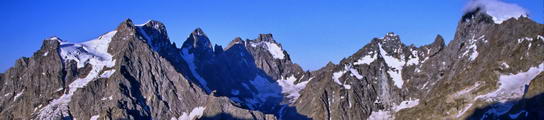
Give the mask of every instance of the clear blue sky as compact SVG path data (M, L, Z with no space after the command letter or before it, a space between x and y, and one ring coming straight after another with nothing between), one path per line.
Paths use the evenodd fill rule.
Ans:
M467 0L364 0L339 0L335 1L315 0L221 0L157 1L141 1L133 0L129 1L113 0L106 1L102 0L76 1L66 0L1 0L0 5L0 33L1 37L0 51L2 58L0 62L1 73L14 64L16 59L25 56L30 56L39 49L43 39L52 36L58 36L66 41L77 42L89 40L113 29L126 18L131 18L137 25L151 19L165 22L171 40L179 44L183 42L189 33L197 27L201 27L210 38L213 43L224 46L234 38L239 37L253 39L257 37L259 33L272 33L276 38L290 54L295 63L301 64L304 69L314 70L323 66L329 61L336 63L343 58L352 54L370 41L374 37L381 37L387 32L394 32L400 35L402 41L406 44L414 44L418 46L431 43L437 34L443 35L447 41L451 40L465 4ZM543 23L543 0L505 0L511 3L515 3L527 9L530 13L530 17L538 22Z

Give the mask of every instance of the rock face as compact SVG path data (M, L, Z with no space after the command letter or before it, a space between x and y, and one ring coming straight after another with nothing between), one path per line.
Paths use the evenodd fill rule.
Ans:
M398 34L388 32L383 38L375 38L352 55L341 60L338 64L330 63L317 71L305 71L298 65L292 62L290 56L274 38L271 34L261 34L254 40L236 38L225 47L213 44L200 27L195 29L183 43L180 48L170 41L165 26L156 20L139 25L134 25L131 20L124 21L116 29L93 40L80 43L70 43L55 37L44 40L42 48L29 58L22 58L16 61L16 65L0 75L0 119L176 119L180 120L195 119L329 119L341 120L384 119L542 119L544 94L544 26L525 17L513 18L496 24L491 17L477 9L464 15L459 22L455 38L446 45L445 40L438 34L433 43L423 46L405 45Z
M542 118L542 104L535 101L543 99L541 85L544 68L544 37L544 25L536 23L525 17L517 19L510 19L500 24L494 24L488 15L476 12L465 15L460 22L454 39L445 47L443 38L439 35L432 44L419 47L407 46L401 43L397 35L389 33L382 38L376 38L353 55L342 60L338 65L330 64L323 68L313 72L312 80L308 84L295 104L298 111L315 119L412 119L416 118L425 119L460 119L464 118L475 119L513 119Z

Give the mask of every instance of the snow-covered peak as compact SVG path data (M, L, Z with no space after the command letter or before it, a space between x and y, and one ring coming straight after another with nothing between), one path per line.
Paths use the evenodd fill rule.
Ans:
M501 24L502 22L507 20L511 18L527 17L527 11L523 8L515 4L508 3L498 0L472 0L466 5L464 10L465 14L476 11L482 13L484 13L492 17L493 21L497 24Z

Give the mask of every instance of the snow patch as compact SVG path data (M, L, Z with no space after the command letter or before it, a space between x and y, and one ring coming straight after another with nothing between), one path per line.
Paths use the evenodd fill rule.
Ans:
M389 110L383 110L373 111L369 117L368 116L368 120L390 120L394 119L394 115L393 117L394 112L397 112L403 109L411 108L417 106L419 103L419 99L412 99L404 101L397 105L395 105ZM374 103L379 103L377 98L375 102L374 100Z
M264 42L251 43L252 48L253 47L262 46L267 49L272 56L273 58L278 59L284 59L285 56L283 50L278 44L270 42L262 41Z
M18 93L14 96L13 101L17 101L15 100L22 95L25 90L24 88L22 91Z
M458 118L462 116L463 114L464 116L464 113L470 109L472 107L473 103L470 103L462 109L456 116Z
M508 3L498 0L471 0L465 7L464 12L465 10L465 14L469 12L471 12L477 9L477 8L481 8L482 11L479 12L484 12L489 15L493 17L492 18L496 24L501 24L502 22L512 18L518 19L520 17L527 17L527 11L523 8L519 6L516 4Z
M99 115L95 115L91 117L90 116L90 120L99 120L97 119L101 116Z
M529 83L538 75L543 71L544 71L544 63L541 63L541 64L535 67L531 67L528 71L515 74L510 74L502 75L502 73L499 77L499 81L498 82L500 86L497 90L484 95L479 95L481 96L476 97L476 99L480 98L484 98L488 101L494 101L505 102L509 100L516 99L522 97L525 92L526 87L528 87Z
M100 76L100 78L108 78L114 73L115 73L116 70L114 69L110 70L108 70L103 72Z
M501 115L507 112L513 107L514 103L507 101L521 98L525 92L525 90L528 86L531 81L544 70L544 63L542 63L535 67L531 67L529 70L515 74L507 74L505 75L501 74L498 81L499 87L498 89L492 92L482 95L475 97L476 100L480 99L480 98L488 102L499 102L499 104L493 105L484 115L485 118L488 115Z
M197 107L192 109L192 111L188 113L184 112L183 112L181 116L176 119L177 118L171 118L171 120L195 120L200 118L204 114L204 110L207 108L200 106L202 107Z
M418 51L414 50L410 50L412 51L412 56L415 56L413 57L412 57L407 60L406 61L406 66L415 65L419 64L419 60Z
M105 97L101 98L102 101L107 100L112 100L113 98L113 96L108 96L110 97Z
M465 52L461 55L463 56L459 56L462 57L468 55L470 52L469 59L471 61L475 60L478 56L479 54L477 50L477 41L481 40L486 41L484 38L485 37L481 37L477 39L476 40L474 34L471 39L468 40L467 46Z
M112 60L112 55L107 52L110 43L112 38L116 33L118 31L113 31L105 34L96 39L81 43L77 43L61 42L61 55L65 63L67 63L72 60L77 62L77 68L81 68L85 66L85 64L89 63L95 67L104 66L111 67L115 65L115 60Z
M380 111L372 112L371 114L368 118L368 120L390 120L394 119L394 118L389 111L388 111L378 110Z
M351 89L351 86L347 84L344 84L340 82L340 78L348 71L344 70L341 70L343 71L334 72L332 77L333 81L339 85L343 86L345 89Z
M526 41L532 42L534 39L530 37L525 37L517 39L518 43L518 44L523 42Z
M417 106L419 103L419 99L415 99L413 100L409 100L403 101L397 106L393 107L393 109L395 112L399 111L403 109L410 108Z
M366 55L363 57L362 57L353 64L357 65L365 64L369 64L371 63L377 59L377 54L371 53L368 54L374 54L372 55Z
M363 79L363 76L359 74L358 70L351 67L349 67L349 70L351 74L350 75L355 77L360 80Z
M510 68L510 67L506 62L502 62L504 63L501 63L501 66L505 68Z
M460 96L470 93L475 89L479 87L481 84L480 82L476 82L474 85L464 89L460 91L459 91L452 96L458 97L459 96Z
M287 94L287 98L291 99L290 100L290 103L294 103L298 98L300 96L299 92L305 88L307 83L311 80L301 82L297 84L297 83L294 82L297 80L294 76L294 75L289 76L291 77L284 78L282 75L282 78L278 80L277 79L278 84L282 87L282 94Z

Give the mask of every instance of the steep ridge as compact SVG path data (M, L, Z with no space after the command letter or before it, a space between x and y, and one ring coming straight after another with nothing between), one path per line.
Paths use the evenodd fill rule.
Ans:
M508 19L500 24L495 24L487 14L476 11L472 13L466 14L460 22L454 39L441 55L444 59L437 59L441 61L448 60L454 60L446 63L449 70L427 95L426 105L416 107L412 110L400 114L401 117L418 115L418 117L431 119L438 118L449 118L456 119L468 117L475 108L482 107L494 103L505 103L502 105L494 105L483 114L476 116L471 116L476 118L497 119L512 119L508 115L515 113L519 113L523 108L512 109L513 107L524 103L518 102L506 102L518 99L529 98L543 92L540 86L533 86L540 83L542 78L537 77L543 70L542 66L543 62L544 25L536 23L526 17ZM523 117L533 117L539 114L527 114ZM424 113L420 110L431 110ZM526 93L534 93L526 97ZM543 106L527 106L537 108Z
M340 61L338 65L330 63L325 67L313 72L314 78L302 92L301 97L294 105L299 112L315 119L410 119L414 118L427 119L458 119L467 117L475 108L493 105L471 116L471 119L477 118L493 119L515 119L510 116L522 113L529 113L522 117L529 118L537 116L534 112L538 106L527 106L525 102L511 102L517 99L528 99L534 96L541 97L536 93L543 93L540 84L542 68L544 47L542 47L544 26L524 17L509 19L497 25L487 14L476 11L465 15L460 21L454 40L445 46L442 38L438 36L432 44L420 47L408 46L401 44L397 35L389 33L382 38L376 38L353 55ZM528 98L525 93L534 93ZM503 104L493 104L498 102Z
M289 101L291 97L283 91L284 87L275 80L282 74L290 74L293 72L285 70L292 70L303 71L299 66L291 62L287 53L283 50L279 44L275 42L270 34L262 34L255 40L243 40L239 38L234 39L224 50L222 46L216 45L212 48L211 43L204 32L199 28L194 31L184 43L181 49L182 54L185 60L189 63L191 74L202 87L214 92L219 96L227 96L234 102L247 109L260 111L270 114L275 114L280 117L287 116L291 118L304 119L305 117L297 114L294 108L288 108L285 101ZM289 110L294 112L285 113L285 115L278 111Z
M303 113L315 119L366 119L372 112L381 112L388 115L390 111L397 111L407 107L405 104L413 105L418 104L420 91L421 88L415 87L411 84L424 84L419 81L413 80L414 72L421 71L419 65L425 62L429 59L435 56L436 52L441 51L444 45L442 38L438 35L436 40L433 44L421 47L407 46L400 42L400 37L393 33L388 33L382 38L375 38L368 44L351 56L340 61L338 65L330 63L325 67L314 72L312 79L302 93L301 97L294 105Z

